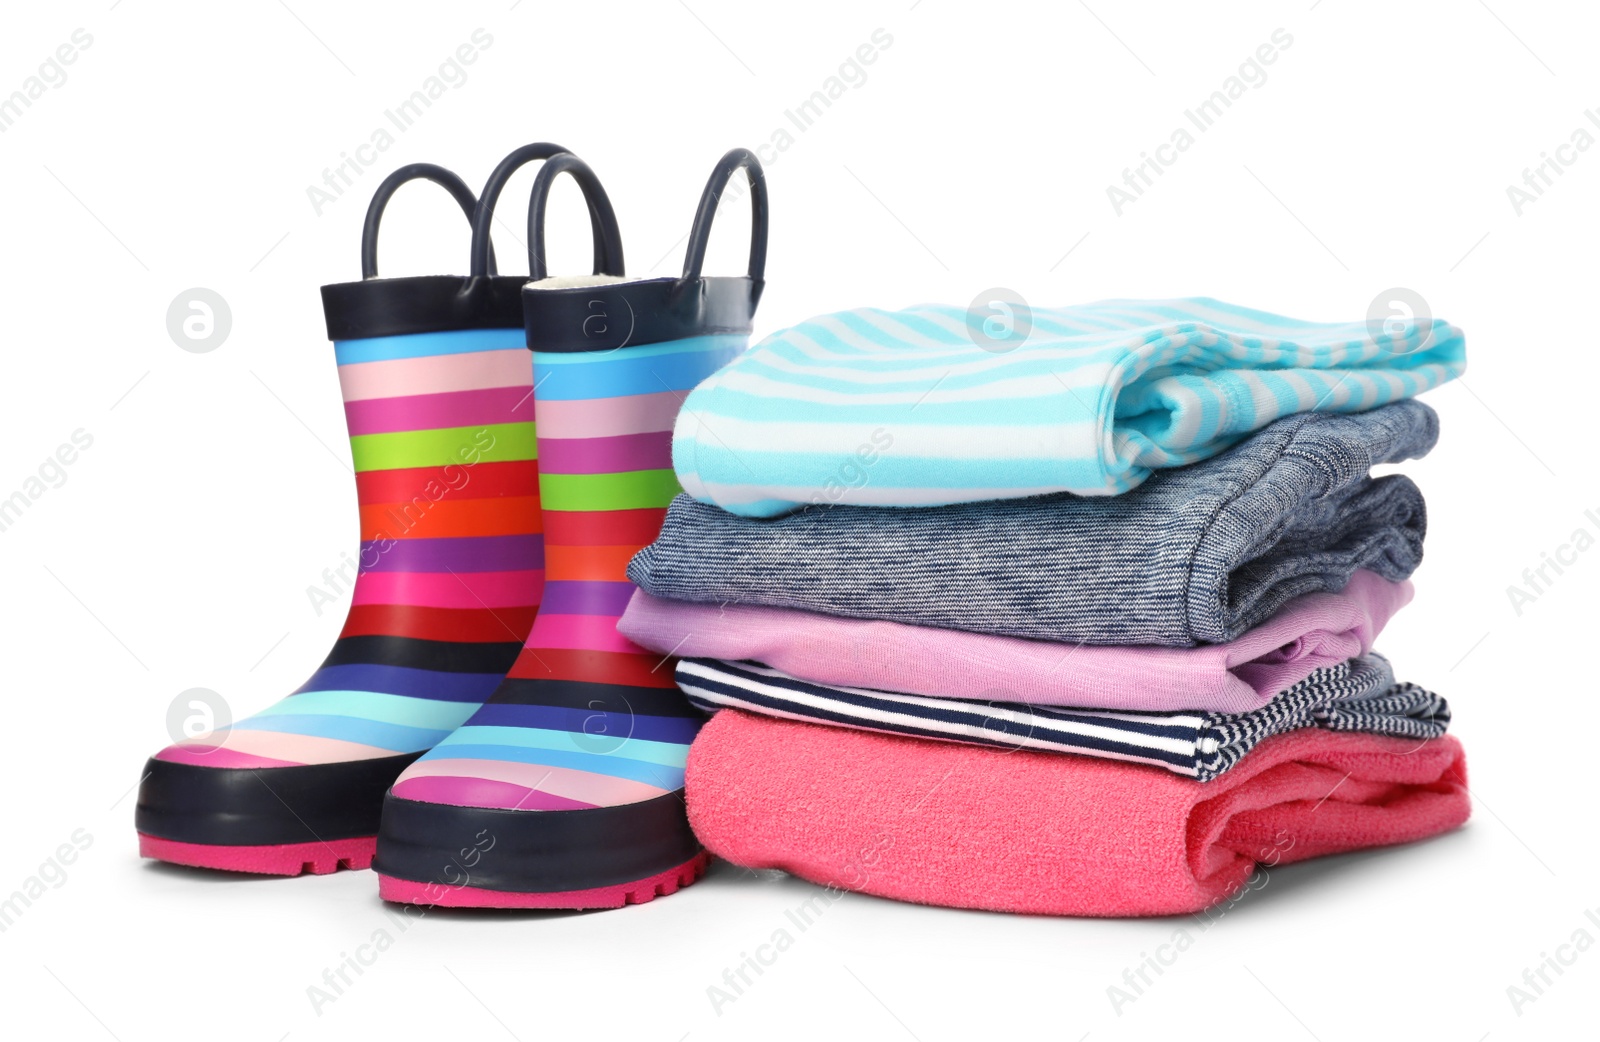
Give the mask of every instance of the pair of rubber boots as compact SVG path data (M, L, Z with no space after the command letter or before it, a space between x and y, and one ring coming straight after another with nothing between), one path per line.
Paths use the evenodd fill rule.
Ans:
M731 150L712 172L692 221L682 277L627 280L613 208L589 166L557 145L531 144L511 154L495 169L479 198L452 172L425 163L399 170L380 186L368 211L362 246L363 280L321 290L345 405L360 504L361 548L349 615L331 654L303 687L267 709L212 734L178 741L148 761L135 816L143 856L186 865L285 876L373 866L385 900L464 907L602 908L646 901L694 882L709 861L688 827L683 799L684 760L700 719L673 684L673 667L621 637L614 627L634 589L624 574L632 554L655 538L677 484L671 464L671 432L684 395L745 347L764 279L768 198L760 164L748 150ZM473 223L471 275L378 278L377 227L395 189L420 177L449 189ZM549 188L565 172L583 189L594 237L594 275L552 278L546 272L543 226ZM745 171L753 212L748 276L701 276L715 207L732 175ZM520 166L541 159L528 212L529 277L496 275L489 231L501 189Z

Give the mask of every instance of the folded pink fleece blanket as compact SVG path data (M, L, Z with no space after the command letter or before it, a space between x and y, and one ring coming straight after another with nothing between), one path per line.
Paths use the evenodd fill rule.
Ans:
M936 697L1142 711L1207 710L1224 713L1250 713L1320 669L1366 654L1389 619L1414 596L1410 582L1391 582L1370 571L1356 571L1343 592L1303 595L1232 643L1185 648L1075 645L877 621L857 620L797 610L747 605L716 605L667 600L637 590L616 627L621 634L647 649L675 656L757 662L811 682Z
M1448 736L1425 741L1313 730L1290 732L1264 741L1232 771L1205 785L1142 765L1027 751L1013 752L780 720L725 709L707 722L690 750L686 783L689 818L696 835L713 854L747 868L778 868L822 885L924 904L1024 913L1087 916L1143 916L1198 912L1239 892L1259 864L1275 866L1329 854L1418 840L1456 828L1471 814L1464 755L1458 740Z

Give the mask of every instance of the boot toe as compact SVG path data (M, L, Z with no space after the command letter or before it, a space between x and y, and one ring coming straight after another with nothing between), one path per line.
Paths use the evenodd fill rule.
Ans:
M246 755L204 755L192 743L178 743L148 760L140 785L135 815L142 857L191 866L271 875L293 875L366 867L371 861L385 791L418 754L414 753L318 764L291 765Z
M673 892L700 877L708 860L688 825L682 787L667 790L620 778L606 778L599 793L591 786L582 801L559 793L567 780L564 768L527 764L454 764L444 757L417 762L401 776L385 800L374 868L379 873L381 897L400 902L465 907L538 908L601 908L641 902Z

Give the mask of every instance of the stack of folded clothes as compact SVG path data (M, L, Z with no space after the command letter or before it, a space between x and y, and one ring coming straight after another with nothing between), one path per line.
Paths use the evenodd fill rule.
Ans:
M686 785L691 824L710 851L743 866L780 868L825 885L933 904L1047 914L1157 915L1199 910L1237 893L1257 866L1418 839L1459 826L1469 815L1464 759L1443 698L1400 681L1373 641L1409 598L1426 528L1423 498L1409 478L1370 469L1426 455L1437 439L1437 415L1413 397L1464 370L1460 330L1431 318L1376 332L1365 323L1308 323L1202 299L1113 302L1034 312L1027 340L1005 352L972 333L962 309L938 307L825 315L774 335L704 382L685 401L674 436L674 465L683 486L657 539L629 565L636 592L618 629L641 646L678 657L676 682L698 707L715 714L691 747Z

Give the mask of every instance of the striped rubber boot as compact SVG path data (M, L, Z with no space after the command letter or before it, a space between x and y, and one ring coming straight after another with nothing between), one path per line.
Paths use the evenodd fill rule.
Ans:
M682 279L657 279L592 289L533 283L523 290L529 344L534 352L547 567L545 600L526 645L503 684L473 717L402 774L387 797L374 865L385 900L438 905L519 908L602 908L646 901L695 881L709 860L688 828L682 790L687 749L703 720L673 683L672 664L619 636L615 626L634 589L624 574L630 557L657 536L668 503L679 490L671 460L672 431L683 396L746 347L765 255L766 199L759 164L741 149L724 158L702 198ZM749 278L701 278L700 265L715 203L729 175L747 165L756 220ZM541 181L565 168L558 157L539 171Z
M384 793L402 770L466 719L491 695L515 661L533 623L544 580L531 368L524 340L519 276L375 279L376 220L370 217L362 282L325 286L323 296L347 416L360 510L360 547L349 613L337 642L317 672L293 694L221 731L169 745L148 762L135 816L143 856L186 865L280 875L367 867L372 857ZM393 185L386 182L372 206L379 215ZM471 192L461 185L469 215L476 209ZM548 155L562 152L557 145L529 146Z

